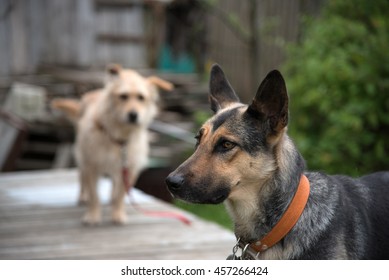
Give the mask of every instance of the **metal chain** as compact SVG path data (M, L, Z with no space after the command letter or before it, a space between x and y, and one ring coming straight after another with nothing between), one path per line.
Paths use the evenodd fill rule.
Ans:
M227 260L239 260L242 258L237 256L236 255L236 254L240 247L239 246L240 237L237 241L237 242L234 246L232 250L232 254L227 257Z
M239 238L234 246L232 250L232 254L227 257L227 260L258 260L259 258L260 252L257 252L253 250L250 246L250 243L245 243L247 244L241 243L240 242L240 238ZM242 250L241 256L237 256L237 253L239 249L243 249Z

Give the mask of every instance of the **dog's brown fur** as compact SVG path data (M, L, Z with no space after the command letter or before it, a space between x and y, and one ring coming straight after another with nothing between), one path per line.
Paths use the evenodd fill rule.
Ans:
M83 219L84 223L93 225L101 222L101 216L96 184L99 176L108 175L111 179L113 184L112 199L112 221L121 224L125 223L127 219L124 207L125 188L122 176L122 167L126 160L130 174L129 182L134 185L141 170L147 165L149 146L147 129L157 112L158 91L157 87L167 90L172 90L173 84L154 76L145 78L131 69L123 69L118 65L112 65L107 68L108 78L104 88L86 93L80 101L67 99L55 99L51 104L53 108L63 111L77 126L77 135L75 149L76 160L79 168L81 188L79 202L88 202L88 209Z

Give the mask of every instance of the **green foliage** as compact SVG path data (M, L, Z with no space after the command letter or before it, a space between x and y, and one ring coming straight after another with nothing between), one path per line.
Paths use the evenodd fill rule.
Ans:
M210 118L212 117L212 115L209 108L209 111L205 111L199 110L194 113L194 117L193 117L195 125L195 134L199 128Z
M305 19L305 30L301 42L288 48L288 60L285 66L287 86L291 97L291 123L289 131L306 159L310 169L317 169L332 173L342 173L357 175L389 168L389 15L389 1L383 0L372 1L358 0L329 1L320 19Z
M234 229L233 228L232 221L227 212L223 204L215 205L207 205L191 204L185 203L181 201L176 200L175 205L202 218L209 221L215 222L224 227L230 230Z

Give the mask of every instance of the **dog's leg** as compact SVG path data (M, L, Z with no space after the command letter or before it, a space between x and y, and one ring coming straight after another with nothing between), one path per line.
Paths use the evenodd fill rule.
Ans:
M83 174L83 173L80 169L79 175L80 189L78 201L78 205L87 205L89 200L87 183L86 176L81 174Z
M126 193L125 192L125 188L121 174L118 176L114 176L113 183L113 187L114 189L112 193L112 221L116 224L124 224L128 221L127 216L125 209L125 205L124 198ZM128 181L132 182L131 180Z
M82 187L85 190L88 197L88 207L86 212L83 218L83 223L90 225L95 225L101 223L101 215L100 204L98 195L97 190L97 173L80 169L80 173Z
M118 195L118 193L117 193L119 188L120 188L120 186L118 187L114 181L112 186L111 193L111 197L110 204L113 205L115 204L115 200Z

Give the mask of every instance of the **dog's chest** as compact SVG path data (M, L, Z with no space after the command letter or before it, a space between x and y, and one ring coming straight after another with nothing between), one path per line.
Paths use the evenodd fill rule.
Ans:
M124 148L111 146L110 149L107 149L105 155L101 158L99 160L102 169L107 172L111 170L117 170L121 168L124 164L125 160L127 163L127 158L128 156Z

